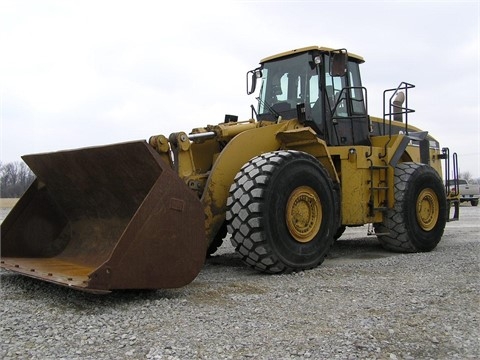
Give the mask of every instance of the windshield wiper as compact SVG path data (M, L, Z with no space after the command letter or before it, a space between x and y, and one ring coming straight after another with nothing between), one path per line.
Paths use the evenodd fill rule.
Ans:
M267 108L272 115L276 116L277 120L278 121L281 117L281 115L275 110L274 110L272 106L265 101L260 98L261 97L256 97L256 100L262 104L260 105L262 105Z

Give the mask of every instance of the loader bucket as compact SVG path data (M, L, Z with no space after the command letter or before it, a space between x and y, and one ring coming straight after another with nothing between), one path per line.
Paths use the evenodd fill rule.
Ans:
M35 278L89 292L105 293L118 289L152 289L181 287L193 281L202 268L206 255L206 245L203 208L198 198L145 141L137 141L90 148L24 156L24 160L36 176L36 180L21 198L1 224L1 267Z

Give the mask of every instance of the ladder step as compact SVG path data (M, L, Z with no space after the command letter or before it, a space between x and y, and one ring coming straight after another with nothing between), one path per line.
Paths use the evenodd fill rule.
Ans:
M370 169L374 170L378 170L387 169L390 167L387 165L372 165L371 164Z
M390 188L386 186L381 186L383 187L371 187L372 190L387 190Z

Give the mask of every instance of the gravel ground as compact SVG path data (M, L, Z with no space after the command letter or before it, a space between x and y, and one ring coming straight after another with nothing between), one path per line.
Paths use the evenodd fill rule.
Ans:
M291 359L478 359L480 352L479 259L480 255L479 224L480 207L461 205L461 221L448 223L442 241L433 252L418 254L395 254L383 251L375 238L366 236L367 227L349 228L335 245L329 258L317 269L289 275L263 275L247 268L239 260L228 242L221 247L217 255L208 260L200 275L188 286L173 290L117 292L107 295L92 295L17 275L1 270L0 357L4 359Z

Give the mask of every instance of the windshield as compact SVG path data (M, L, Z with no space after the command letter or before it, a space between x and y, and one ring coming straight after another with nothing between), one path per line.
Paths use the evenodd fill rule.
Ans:
M279 115L286 119L296 117L296 106L301 103L310 104L314 104L318 96L318 75L315 67L306 66L312 59L310 54L306 53L266 63L262 71L262 84L259 96L258 113L261 120L277 120Z

